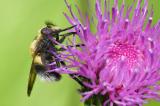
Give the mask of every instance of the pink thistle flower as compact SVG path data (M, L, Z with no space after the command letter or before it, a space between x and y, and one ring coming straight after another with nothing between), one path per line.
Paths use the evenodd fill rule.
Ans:
M66 3L69 10L71 14L71 17L64 13L67 19L71 25L77 25L74 30L77 34L80 39L80 42L86 46L75 47L77 43L76 37L72 38L75 39L72 41L73 47L65 47L67 52L62 53L62 57L67 63L67 67L60 72L65 73L71 72L76 73L74 77L78 78L82 84L82 101L87 102L91 99L96 101L98 97L104 106L111 106L115 105L120 106L141 106L145 103L150 99L160 100L160 92L159 94L160 87L159 83L160 79L160 39L160 21L153 26L151 25L152 21L153 12L152 8L148 15L148 0L145 0L143 6L141 6L143 0L134 0L133 4L128 8L126 13L124 12L125 6L124 1L118 9L118 0L115 0L111 12L109 6L110 4L105 0L104 0L104 10L101 5L100 0L96 0L95 7L96 17L94 17L98 22L96 26L97 30L96 33L92 33L90 25L90 19L87 15L85 23L81 22L72 11L71 6L67 3ZM79 13L82 19L80 20L84 20L84 17L82 17L81 12L78 7ZM134 10L133 6L136 2L138 4ZM133 11L133 15L131 18L130 16Z

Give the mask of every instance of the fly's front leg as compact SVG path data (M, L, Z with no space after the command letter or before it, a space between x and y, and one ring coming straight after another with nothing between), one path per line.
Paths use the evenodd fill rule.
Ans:
M75 32L68 32L70 33L66 33L58 36L62 36L60 40L59 38L59 43L63 43L66 37L70 36L71 35L75 35L77 33Z
M77 45L72 46L74 45L68 45L67 48L70 47L81 47L86 45L82 44L75 44ZM65 48L60 48L56 51L65 51Z
M55 39L56 37L56 41L59 41L60 37L59 39L59 34L56 34Z
M61 32L64 31L74 28L76 25L73 25L73 26L65 28L66 29L62 29L60 30Z

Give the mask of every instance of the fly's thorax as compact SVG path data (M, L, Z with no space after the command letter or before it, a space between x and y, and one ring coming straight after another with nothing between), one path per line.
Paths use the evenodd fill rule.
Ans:
M36 50L39 43L42 38L42 35L40 33L38 36L37 35L31 44L30 47L30 52L32 57L34 57L36 54Z
M42 63L43 65L42 60L40 55L36 55L34 59L34 64L38 64L42 65Z

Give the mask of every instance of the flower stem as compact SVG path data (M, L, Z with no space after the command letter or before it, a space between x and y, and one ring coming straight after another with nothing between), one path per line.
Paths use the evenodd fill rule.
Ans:
M90 99L85 102L84 106L104 106L101 104L103 104L101 96L99 95L95 96L94 94L94 96L90 98Z

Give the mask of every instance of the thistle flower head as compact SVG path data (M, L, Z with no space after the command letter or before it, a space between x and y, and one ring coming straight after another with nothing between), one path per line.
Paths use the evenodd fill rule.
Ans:
M96 27L96 33L91 32L90 19L87 15L84 19L81 14L82 14L78 8L79 13L82 19L78 19L76 15L72 11L71 7L67 2L67 6L71 14L71 17L66 14L65 15L67 19L72 25L76 25L75 30L79 38L81 43L85 45L85 46L76 47L77 42L74 36L72 43L73 47L65 47L67 52L68 53L63 53L63 58L67 63L67 68L63 69L62 73L75 73L75 74L83 84L82 97L83 95L82 101L86 101L94 97L102 98L100 100L104 106L110 105L111 106L115 105L122 106L132 106L141 105L147 102L148 99L153 99L160 100L160 96L159 92L160 86L158 82L160 81L160 41L160 22L159 22L153 26L151 25L152 21L153 12L152 8L148 13L148 0L144 1L142 6L142 0L134 0L132 5L128 7L125 14L125 6L124 1L119 8L118 5L118 0L114 0L114 3L110 12L109 5L109 1L104 0L104 6L101 6L100 0L96 0L95 6L95 10L97 23L94 27ZM85 23L79 20L84 20L85 18ZM136 2L136 8L133 7ZM104 9L101 8L104 7Z

